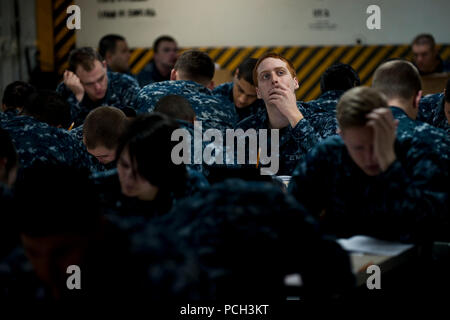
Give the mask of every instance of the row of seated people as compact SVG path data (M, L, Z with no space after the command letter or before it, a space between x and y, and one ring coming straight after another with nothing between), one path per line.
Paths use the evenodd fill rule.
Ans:
M1 151L2 201L12 214L3 216L7 243L12 244L4 250L5 265L17 267L2 268L6 286L2 292L11 297L23 291L15 279L27 279L11 273L25 268L19 263L26 255L53 299L72 294L66 287L65 267L70 264L83 265L84 250L67 261L50 262L48 256L62 241L57 236L76 233L79 237L68 242L73 248L80 249L93 234L84 229L92 217L76 216L81 211L89 212L90 200L93 208L101 207L101 217L125 233L132 245L123 251L142 261L138 264L150 278L146 283L136 270L137 279L122 278L123 285L132 284L152 296L154 288L166 294L192 299L221 298L238 293L281 298L281 280L286 274L298 272L304 277L308 297L329 296L347 291L353 285L348 258L327 236L346 237L356 234L368 234L380 238L427 245L448 235L448 187L449 137L445 131L415 120L420 111L421 85L417 70L408 62L396 60L383 63L375 73L372 88L358 86L359 80L348 66L338 65L328 70L343 86L324 92L320 101L304 103L296 101L295 91L299 86L291 63L277 54L268 54L258 59L252 69L253 85L261 106L253 113L234 124L237 105L222 104L223 99L208 88L215 66L206 54L192 50L181 55L172 73L175 80L148 85L137 92L136 103L100 107L106 100L90 108L80 103L95 96L123 98L129 94L115 92L107 70L93 50L84 48L74 52L71 57L81 53L91 57L67 74L58 91L65 91L68 103L52 92L31 93L20 114L9 106L17 107L21 104L5 104L6 112L0 114L0 125L5 131ZM194 120L201 120L206 129L268 129L279 138L278 160L280 165L277 174L293 175L287 191L273 178L257 182L227 181L207 187L214 180L209 170L173 161L173 150L179 145L172 138L177 128L193 126ZM94 263L92 276L93 296L110 284L99 275L101 263ZM336 274L323 275L321 258L336 260ZM240 69L226 95L229 100L234 99L233 89L241 87ZM279 265L261 269L261 256L270 261L279 261ZM130 105L139 115L133 118L120 111ZM66 121L49 121L58 112L64 113ZM300 261L292 260L292 251L302 252L303 244L308 247L299 256ZM292 211L284 202L295 207L292 218L301 220L294 222L284 215ZM196 68L213 65L206 77ZM43 252L38 250L48 237L50 250ZM69 131L64 129L81 118L78 128ZM23 245L15 249L14 235L19 235ZM82 169L92 172L90 178L83 179ZM75 87L84 89L77 98ZM320 259L307 257L322 252ZM96 73L87 81L82 75ZM174 258L183 270L176 270ZM18 92L19 99L29 93ZM234 253L240 258L232 264Z

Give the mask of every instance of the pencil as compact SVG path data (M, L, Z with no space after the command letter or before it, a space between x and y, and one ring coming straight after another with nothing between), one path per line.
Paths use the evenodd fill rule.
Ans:
M260 155L261 148L259 146L257 157L256 167L257 169L259 165Z
M68 131L71 131L73 129L74 123L73 121L68 129Z

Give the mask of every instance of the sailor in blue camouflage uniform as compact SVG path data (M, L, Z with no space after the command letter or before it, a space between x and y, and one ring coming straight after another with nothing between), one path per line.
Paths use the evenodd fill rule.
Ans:
M357 73L350 65L341 63L336 63L325 70L321 77L320 81L321 95L317 99L306 102L306 117L323 139L329 136L337 134L336 107L339 99L345 91L360 85L360 79Z
M450 133L450 81L448 81L446 88L445 93L431 94L424 97L420 100L418 118L416 119L426 122L431 125L446 131L448 136Z
M421 153L425 151L432 152L448 160L450 159L450 138L444 131L427 123L416 120L420 114L421 88L421 81L419 73L415 66L407 61L398 61L387 62L379 66L374 74L372 86L386 96L388 105L390 106L394 116L398 121L397 136L400 141L409 141L414 140L417 149L416 152Z
M233 128L237 120L236 112L233 107L211 91L212 81L214 73L214 64L210 57L205 53L197 51L186 51L178 59L172 72L171 81L167 81L151 84L141 89L138 96L136 104L138 113L144 113L153 111L157 103L162 97L173 94L185 97L190 103L196 115L196 121L202 121L203 129L215 128L223 131L228 128Z
M259 132L261 129L278 129L279 139L279 149L278 153L279 161L279 168L278 172L273 172L279 175L291 175L301 156L305 154L318 142L320 138L309 122L306 116L306 110L302 103L296 101L295 91L298 87L298 83L295 75L295 70L290 62L281 56L275 53L268 53L259 59L254 70L254 82L256 86L258 96L264 100L266 108L238 123L236 127L244 130L255 129ZM268 135L267 143L272 140L272 131L268 130ZM271 143L267 150L271 150L272 146ZM248 144L246 144L247 148L253 148ZM249 154L253 150L247 150ZM258 143L265 143L261 141Z
M256 91L253 80L253 70L258 59L248 58L243 61L234 72L233 81L221 84L213 90L213 93L220 96L229 103L234 106L238 117L238 121L240 121L247 117L256 113L265 107L263 101L257 98Z
M72 120L75 122L75 126L82 124L88 113L93 109L100 106L113 106L121 109L127 107L135 108L135 100L140 89L136 80L130 76L124 74L107 71L106 65L99 54L92 48L85 47L73 50L69 58L69 69L64 72L64 82L57 87L57 91L70 103Z
M170 75L178 56L178 48L176 40L170 36L164 35L157 38L153 43L153 58L136 76L140 86L143 87L149 84L157 82L170 80Z
M121 220L124 216L134 227L139 227L139 223L134 224L130 221L148 221L169 211L176 199L186 197L207 186L208 182L200 172L186 168L183 163L177 164L171 158L171 154L176 142L171 141L172 132L178 128L175 121L160 113L139 116L129 124L117 149L117 169L92 176L98 186L105 207L111 219Z
M318 218L324 232L339 237L348 237L359 234L364 234L383 239L399 241L422 243L448 234L448 190L445 190L445 181L448 181L448 161L434 153L428 154L427 150L418 153L418 149L396 138L396 122L384 98L375 88L358 87L350 90L342 96L337 108L340 136L330 137L320 143L303 158L296 169L289 184L289 191L314 215Z
M64 164L78 168L87 168L95 172L96 167L91 160L82 143L77 140L66 130L52 127L29 116L19 116L3 114L5 116L0 119L0 126L9 132L15 144L21 165L25 168L32 166L36 163L41 163Z

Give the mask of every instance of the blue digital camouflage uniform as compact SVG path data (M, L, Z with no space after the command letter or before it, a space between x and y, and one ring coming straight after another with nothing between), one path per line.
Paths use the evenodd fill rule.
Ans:
M135 109L135 101L140 88L136 80L130 76L124 74L107 71L108 83L107 90L104 98L99 101L92 102L86 94L81 102L78 102L74 94L66 87L64 83L60 83L57 88L56 91L62 95L68 102L70 104L72 121L74 121L76 126L81 125L89 112L95 108L101 106L113 106L119 108L130 107Z
M69 133L73 136L78 140L81 142L83 142L83 124L81 124L81 125L69 131Z
M146 223L155 218L162 216L170 210L174 203L183 198L188 197L209 186L208 181L200 172L187 168L187 175L186 185L182 194L175 195L171 194L166 198L162 198L152 201L142 201L137 199L124 196L121 192L120 183L118 177L117 169L101 172L94 173L91 178L97 187L104 212L109 220L113 222L123 230L135 231L144 227Z
M450 124L449 124L445 114L445 105L444 96L443 92L438 94L431 94L424 97L420 100L419 107L419 111L417 119L421 121L425 122L443 130L450 134Z
M337 126L338 128L336 117L336 107L338 102L344 91L340 90L330 90L320 95L318 99L306 102L305 104L306 114L307 119L320 135L323 139L336 134Z
M335 242L322 238L316 222L302 206L277 186L269 182L251 182L238 179L231 179L212 186L187 199L180 201L168 214L161 218L157 228L170 238L176 239L175 243L184 244L185 250L194 250L204 276L205 284L212 287L205 299L245 298L251 296L258 300L271 299L285 299L280 283L286 274L300 273L304 282L305 294L318 295L326 300L331 292L343 292L353 286L354 281L347 253ZM327 263L318 262L331 260L335 262L331 275L319 270L327 268ZM142 243L148 242L152 235L140 234ZM260 266L268 264L272 266L269 276L266 269ZM259 283L261 278L265 279L264 284ZM295 256L289 253L296 251ZM327 279L322 278L325 273Z
M290 125L279 130L279 169L276 175L291 175L301 157L305 154L321 139L308 121L307 114L302 102L296 102L299 109L304 116L304 118L298 122L296 126L293 129ZM237 124L236 127L244 130L245 131L252 128L259 132L260 129L269 129L269 124L268 115L265 107L256 114L245 119ZM271 139L270 130L267 131L267 141L268 145L267 150L271 150L270 145ZM250 150L246 150L247 154L249 154ZM246 144L247 149L250 144Z
M58 164L63 164L77 168L87 168L94 172L96 167L92 162L82 143L77 140L65 130L50 126L31 117L27 116L19 116L3 114L7 116L0 119L0 126L9 132L18 152L20 164L25 168L31 166L36 162Z
M223 131L228 128L233 128L237 120L237 117L235 109L218 96L213 94L211 90L202 85L192 81L182 80L166 81L151 84L141 89L138 96L136 104L138 113L152 112L160 98L172 94L181 96L187 99L190 103L196 115L196 121L202 121L203 130L213 128Z
M228 103L232 105L235 109L238 117L238 121L240 121L251 115L255 114L261 109L266 108L262 99L258 99L254 102L248 106L243 108L237 108L234 103L233 96L233 82L228 82L220 85L216 87L213 91L214 94L219 96Z
M370 235L381 239L410 242L420 242L430 240L430 238L448 237L448 174L448 161L433 153L413 147L404 141L396 140L395 150L397 158L386 171L375 176L367 176L352 160L340 136L334 136L322 141L303 158L294 172L289 185L289 192L315 216L319 219L324 232L342 238L360 234Z
M153 60L145 66L137 75L136 77L139 84L141 88L149 84L156 82L166 81L170 80L170 73L167 77L163 77L159 72L154 61Z
M414 148L419 150L414 151L418 154L426 152L432 152L440 156L448 161L450 160L450 136L447 135L445 131L418 120L413 120L401 109L397 107L391 107L392 112L394 117L399 120L397 131L397 139L401 141L409 142Z

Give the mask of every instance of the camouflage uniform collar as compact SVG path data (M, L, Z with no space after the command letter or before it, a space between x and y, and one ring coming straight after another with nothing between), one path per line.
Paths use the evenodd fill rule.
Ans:
M404 110L396 106L390 106L390 108L393 114L396 119L406 119L406 118L411 120L407 114Z

